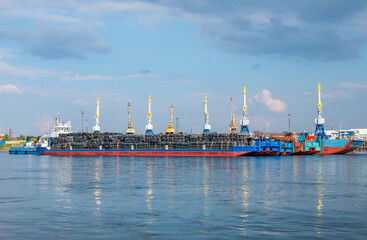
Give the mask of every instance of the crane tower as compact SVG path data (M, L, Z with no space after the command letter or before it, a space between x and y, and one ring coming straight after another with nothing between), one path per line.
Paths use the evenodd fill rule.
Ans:
M207 110L207 98L205 95L204 102L204 112L205 122L204 127L203 134L207 134L210 133L211 129L211 125L209 123L209 114Z
M243 117L240 123L241 124L241 128L240 133L245 133L249 134L249 130L248 126L249 124L249 120L247 118L247 112L246 95L246 88L245 86L243 92L244 96L243 111Z
M238 128L236 124L236 121L234 113L233 105L232 101L232 97L230 98L231 104L231 120L230 129L230 133L235 133L237 132L237 128Z
M126 130L126 134L133 134L135 133L135 129L134 129L132 124L131 121L131 117L130 108L131 106L129 102L128 104L128 126Z
M325 120L321 115L322 113L321 93L321 86L319 82L318 85L318 103L317 108L318 112L318 116L319 117L315 118L315 123L316 127L315 130L315 134L316 136L320 136L325 138L324 126Z
M148 122L145 128L146 128L146 132L145 133L146 135L150 135L153 134L153 127L151 119L152 116L151 111L151 95L149 95L148 104L149 108L148 106L148 112L147 119L148 117Z
M166 134L174 134L175 132L174 128L173 127L173 111L174 107L172 103L171 105L171 117L170 122L166 130Z
M97 98L97 103L96 116L95 114L96 123L94 127L93 125L93 132L96 133L100 133L99 117L100 112L99 109L99 98Z

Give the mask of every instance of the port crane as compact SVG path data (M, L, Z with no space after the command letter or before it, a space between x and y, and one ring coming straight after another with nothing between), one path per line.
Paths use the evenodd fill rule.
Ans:
M249 120L247 118L247 112L246 95L246 87L245 85L243 92L244 96L243 111L243 117L240 123L241 124L241 128L240 133L245 133L249 134L250 133L249 130L248 126L249 124Z
M135 133L135 129L133 127L131 120L131 114L130 110L131 106L129 102L128 105L128 126L126 130L126 134L133 134Z
M210 133L211 129L211 125L209 123L209 114L207 110L207 98L205 95L204 102L204 112L205 122L204 127L203 134L207 134Z
M175 129L173 127L173 111L174 107L172 103L171 105L171 117L170 122L166 130L166 134L173 134L175 133Z
M316 124L315 132L315 136L320 136L325 138L326 136L324 131L324 127L325 119L321 117L322 113L322 109L321 96L321 85L322 84L318 83L318 89L317 87L318 93L318 103L317 108L318 112L318 116L319 117L315 118L315 126Z
M148 106L148 112L147 119L148 117L148 122L145 128L146 130L145 134L148 135L154 134L153 133L153 127L151 119L152 118L151 109L151 95L149 95L148 104L149 108Z
M99 98L97 98L97 103L96 116L95 114L96 123L94 127L93 125L93 132L96 133L100 133L101 127L100 129L99 121L99 117L100 113L99 108Z
M231 104L231 120L230 129L230 133L235 133L237 132L237 128L238 128L236 124L236 119L234 113L232 98L232 97L230 98Z

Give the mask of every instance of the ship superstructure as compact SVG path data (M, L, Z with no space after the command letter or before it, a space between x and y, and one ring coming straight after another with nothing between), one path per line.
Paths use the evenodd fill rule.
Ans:
M50 137L57 137L61 134L67 134L72 133L72 129L71 122L69 121L63 123L61 119L61 115L57 115L55 119L55 124L52 130L51 129Z

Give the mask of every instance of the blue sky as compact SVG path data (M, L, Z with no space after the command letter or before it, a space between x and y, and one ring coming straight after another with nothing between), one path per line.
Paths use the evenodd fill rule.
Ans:
M101 113L100 119L105 131L123 132L127 126L127 103L131 102L133 124L139 134L145 132L148 94L152 95L153 124L156 132L163 132L169 123L170 103L174 104L181 131L201 132L204 120L203 99L207 95L211 126L214 131L227 132L230 119L230 97L233 97L236 117L240 121L242 114L242 87L247 86L250 130L265 130L268 122L270 131L282 131L288 128L288 112L292 114L292 131L313 131L316 114L317 82L322 82L324 113L328 129L332 118L336 129L341 119L342 128L366 128L367 76L366 60L367 26L367 2L358 0L351 1L333 0L315 1L270 0L196 1L166 1L162 0L144 1L91 1L61 0L56 2L43 0L31 1L19 1L5 0L0 3L0 93L1 103L0 133L10 128L17 134L41 134L53 125L53 119L59 112L65 121L71 119L74 131L81 130L81 110L84 110L90 130L94 123L96 97L100 98Z

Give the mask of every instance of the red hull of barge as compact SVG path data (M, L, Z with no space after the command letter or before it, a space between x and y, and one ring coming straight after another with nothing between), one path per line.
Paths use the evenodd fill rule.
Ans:
M343 147L324 147L322 152L316 153L318 155L322 155L339 154L345 154L356 150L360 147L356 146L357 147L353 146L354 147L349 146L353 143L353 140L351 140Z
M248 152L235 152L227 151L229 152L215 151L157 151L102 151L104 150L98 151L79 151L75 150L65 151L50 150L50 151L41 152L42 155L63 156L134 156L157 157L163 157L167 156L176 157L234 157L244 155Z

